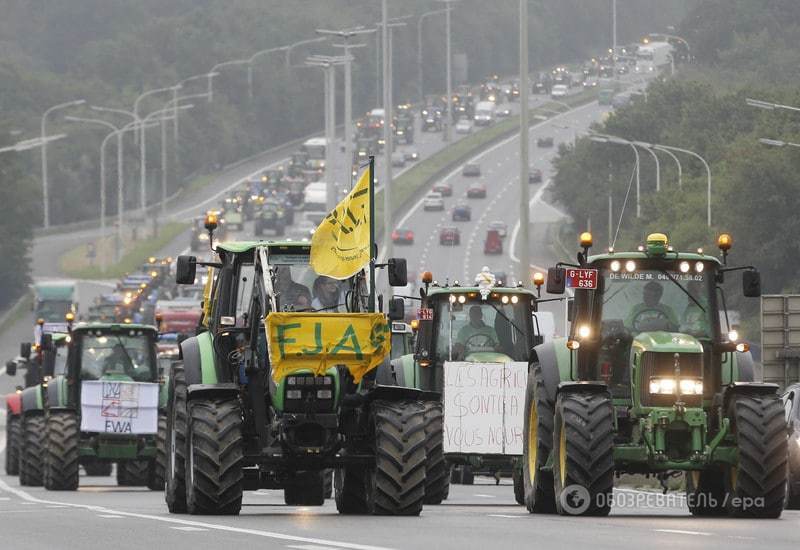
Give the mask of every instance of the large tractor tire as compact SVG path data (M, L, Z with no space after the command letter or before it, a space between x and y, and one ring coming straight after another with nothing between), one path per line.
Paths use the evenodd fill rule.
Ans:
M333 498L333 483L334 473L332 469L326 469L324 472L324 495L325 499L329 499Z
M512 477L515 501L521 505L525 505L525 486L521 466L514 465L512 472Z
M725 493L724 474L721 468L716 470L692 471L685 472L686 495L688 507L692 515L700 517L713 517L727 514L724 504L725 500Z
M553 400L547 397L542 367L537 363L532 363L527 381L524 415L522 473L524 503L530 513L540 513L551 514L556 512L556 506L553 473L542 469L546 463L553 447L554 405Z
M425 467L426 463L425 448L426 444L425 437L424 407L419 403L411 401L391 402L377 399L372 405L374 422L374 434L376 457L374 492L374 513L384 515L419 515L422 510L425 493Z
M167 426L165 444L166 457L167 461L165 475L165 499L170 513L187 513L186 502L185 469L186 422L187 392L183 362L174 362L169 380L168 397Z
M243 442L241 430L241 412L238 400L229 398L209 398L190 401L188 409L187 424L186 491L187 511L191 514L236 515L241 511L243 488L242 478Z
M148 480L150 465L150 461L144 460L128 460L118 462L116 474L117 484L124 487L137 487L146 486Z
M325 479L326 475L324 470L320 471L312 471L298 472L287 484L284 488L284 500L286 505L303 506L320 506L324 505L325 495Z
M156 457L151 463L147 485L149 489L156 491L163 491L165 487L165 474L167 462L166 451L166 442L167 418L166 413L159 413L158 420L156 438Z
M425 402L424 417L426 445L426 459L425 504L440 504L448 496L450 479L449 469L444 456L443 445L443 411L442 404L438 402Z
M612 499L614 466L613 451L614 422L611 396L606 392L566 392L559 395L556 402L554 421L554 468L556 507L558 514L565 515L604 516L609 514Z
M78 490L79 480L79 452L80 430L77 414L71 411L53 411L47 415L45 425L45 435L46 447L45 451L43 483L46 490L73 491Z
M44 428L45 424L43 415L33 415L24 418L21 426L20 469L19 473L21 486L39 486L43 485L43 464Z
M729 405L728 412L736 438L739 466L728 468L726 477L727 503L728 514L735 517L780 518L785 502L788 447L788 441L783 404L778 395L735 395Z
M111 462L104 462L95 460L84 464L83 466L87 476L106 477L112 475L113 465Z
M19 474L20 451L20 428L21 420L19 416L7 414L6 439L5 462L5 470L7 475L15 476Z
M374 506L373 498L374 490L374 476L371 470L362 466L348 466L334 470L334 493L337 510L341 514L373 514Z

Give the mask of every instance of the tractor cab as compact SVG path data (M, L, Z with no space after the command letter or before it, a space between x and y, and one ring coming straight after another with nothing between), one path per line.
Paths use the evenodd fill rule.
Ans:
M158 382L158 374L156 352L157 332L155 328L147 325L90 323L76 326L71 333L68 357L66 359L65 372L61 373L57 372L58 360L54 364L54 370L45 369L45 374L50 376L65 374L69 378L84 381L109 380L137 382Z

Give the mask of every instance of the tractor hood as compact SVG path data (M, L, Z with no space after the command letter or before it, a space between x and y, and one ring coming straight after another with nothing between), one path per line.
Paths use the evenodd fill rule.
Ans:
M635 337L632 344L632 349L637 352L680 353L702 353L703 349L701 343L693 336L683 333L660 331L653 331L651 332L642 332Z

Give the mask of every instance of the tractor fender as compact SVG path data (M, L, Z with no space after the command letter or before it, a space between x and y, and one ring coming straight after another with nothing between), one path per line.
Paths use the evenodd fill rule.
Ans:
M367 393L366 398L370 401L380 399L391 401L399 401L404 400L421 401L427 393L414 388L394 386L377 386L373 388Z
M181 356L183 361L187 387L196 384L216 384L220 382L227 382L227 376L217 368L211 332L205 332L187 339L180 344Z
M535 347L532 353L530 361L531 364L535 362L540 365L544 380L545 390L548 400L555 401L560 382L570 380L569 355L570 351L566 348L565 339L559 338L539 345Z
M27 413L37 411L41 412L43 409L41 386L37 384L36 386L32 386L23 390L21 396L22 412Z
M735 382L723 388L723 411L727 411L731 399L736 395L778 395L779 389L779 385L772 383L744 382Z
M14 392L6 395L6 402L7 410L8 414L13 415L17 415L21 414L22 409L22 405L21 394Z
M48 409L63 409L68 407L68 391L66 378L62 376L58 376L49 381L46 388L47 394L47 399L46 401Z
M234 383L222 383L218 384L192 384L187 386L187 392L189 399L192 399L200 397L218 396L227 397L235 397L239 395L240 390L238 385Z
M408 354L391 360L386 359L378 368L376 375L376 383L382 386L386 386L415 387L414 366L413 355Z
M609 393L607 385L603 382L589 381L566 381L560 383L558 387L557 394L577 392L584 393Z

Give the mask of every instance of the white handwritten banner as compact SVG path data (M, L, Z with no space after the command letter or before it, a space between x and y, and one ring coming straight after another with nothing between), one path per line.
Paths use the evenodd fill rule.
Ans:
M444 362L444 453L521 455L523 447L523 424L524 402L528 365L521 362L496 363Z
M83 381L81 387L81 431L91 432L127 434L152 434L157 432L158 400L159 385L154 383L146 383L122 381L101 380L99 381Z

